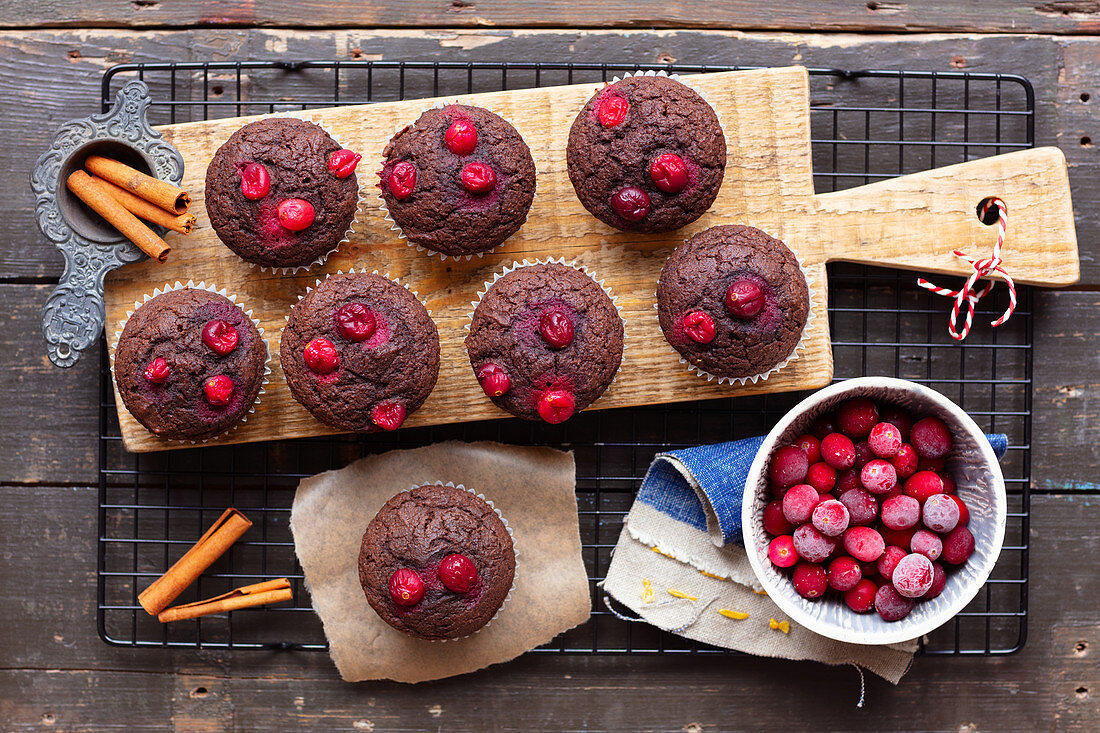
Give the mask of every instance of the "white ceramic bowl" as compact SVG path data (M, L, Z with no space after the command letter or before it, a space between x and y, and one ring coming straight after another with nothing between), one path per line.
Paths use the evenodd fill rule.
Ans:
M833 384L806 398L783 417L768 434L749 471L742 511L743 535L748 557L757 577L771 598L793 621L821 635L841 641L862 644L890 644L921 637L950 620L971 601L988 578L1001 551L1006 525L1006 499L1003 475L994 452L978 425L959 407L935 390L905 380L881 377L861 377ZM954 448L946 463L957 483L957 492L971 510L969 527L975 538L975 551L964 566L948 568L948 581L942 594L933 600L918 602L912 612L900 621L886 622L876 613L856 614L833 592L814 602L797 595L787 573L781 573L767 558L769 539L762 522L763 507L772 499L768 488L767 469L772 452L808 431L811 421L852 397L865 396L881 404L895 404L908 410L916 417L933 415L945 421L954 436Z

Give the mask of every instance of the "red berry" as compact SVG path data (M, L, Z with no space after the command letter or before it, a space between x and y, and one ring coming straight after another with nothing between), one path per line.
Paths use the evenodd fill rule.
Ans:
M924 595L931 587L933 581L934 571L932 562L923 555L914 553L906 556L899 561L892 576L892 583L899 594L908 598L918 598Z
M670 153L660 155L652 161L649 167L649 175L656 186L665 193L676 194L683 190L688 185L689 179L686 165L680 156Z
M495 172L491 167L484 163L476 161L465 165L460 172L460 180L462 185L469 193L482 194L489 192L495 187L497 180Z
M877 562L859 562L863 578L874 578L879 577L877 566Z
M903 480L907 479L917 471L918 457L914 448L908 444L902 444L899 448L897 452L890 460L894 467L899 480Z
M796 591L801 596L808 599L818 598L824 595L828 588L827 577L823 568L819 564L802 562L796 566L792 576L792 582Z
M935 494L943 493L943 481L937 474L931 471L919 471L908 479L904 485L904 493L914 498L919 502L923 503L927 498Z
M885 542L889 546L894 546L904 548L909 548L913 536L919 527L915 526L908 529L902 530L893 530L883 527L881 533Z
M848 529L843 535L843 546L848 553L861 562L876 562L886 548L881 534L872 528L863 526L856 526Z
M734 317L746 320L756 317L761 311L765 304L765 297L762 289L758 283L751 279L743 278L731 282L725 294L724 302L727 312Z
M862 485L860 482L860 472L855 469L849 469L838 473L835 489L838 494L846 492L855 489L862 489Z
M953 494L956 492L957 488L956 482L950 474L946 472L939 472L940 477L944 485L943 493L948 494Z
M943 546L942 557L945 562L955 565L963 564L969 559L975 548L975 538L968 528L964 526L958 526L943 539Z
M327 339L320 338L311 340L303 350L303 358L306 365L312 372L323 375L333 373L339 364L339 357L333 343Z
M782 501L784 517L790 522L797 525L809 521L815 508L821 499L817 491L807 484L797 484L789 489L784 495Z
M398 200L404 200L412 194L416 184L417 176L417 171L414 165L407 161L400 161L394 165L388 177L387 184L391 195Z
M204 391L205 397L208 403L213 406L226 406L231 402L234 391L234 385L233 381L229 376L223 375L218 375L208 379L204 384Z
M810 464L816 463L820 461L820 441L815 437L808 434L804 434L796 439L794 443L799 448L805 453Z
M794 548L802 559L812 562L822 562L832 554L836 548L837 541L820 533L812 524L807 523L796 528L792 535Z
M798 447L791 445L787 445L780 448L773 454L769 467L769 477L774 483L783 488L787 488L804 481L808 468L808 461L805 454Z
M879 422L878 411L874 403L870 399L858 397L847 400L841 404L837 411L837 422L841 430L851 438L864 438L869 434L873 426Z
M630 186L621 189L610 197L609 204L621 218L629 222L639 221L647 215L650 208L650 196L638 187Z
M921 513L921 519L926 528L938 533L948 533L959 524L960 514L958 506L950 495L944 494L937 494L929 497L924 503Z
M895 470L892 464L882 459L876 459L869 462L862 468L860 476L862 486L873 494L885 494L894 488L897 484L897 478Z
M219 355L226 355L235 349L239 341L239 335L236 329L224 320L214 319L207 322L202 329L201 336L203 343Z
M913 425L910 435L911 442L920 456L935 459L944 458L951 450L953 443L950 431L943 421L935 417L926 417Z
M363 303L351 302L338 309L335 315L337 330L343 338L353 342L360 342L369 339L377 329L377 322L374 313Z
M918 458L917 471L930 471L938 473L944 470L946 461L945 458L934 459L921 456L918 451Z
M870 448L867 440L861 440L854 443L854 459L853 468L862 469L866 464L875 459L875 455Z
M259 163L250 163L240 170L241 180L241 190L243 195L250 200L257 200L266 196L270 191L271 186L269 174L265 166Z
M601 125L606 128L614 127L623 122L629 110L629 103L625 98L609 94L604 96L601 100L598 107L597 116Z
M411 569L400 568L391 575L388 585L391 600L396 604L402 606L412 606L418 603L424 594L425 584L418 574Z
M867 525L872 523L878 518L879 506L875 498L868 492L861 488L853 488L839 495L838 500L849 510L850 524L855 525Z
M498 365L493 363L487 363L477 371L476 376L485 394L491 397L499 397L507 393L510 387L510 378L506 371Z
M349 177L355 170L362 156L348 149L342 149L332 152L327 161L327 165L329 169L336 177L341 179Z
M837 478L837 473L835 469L823 462L818 462L812 464L808 469L805 479L806 483L812 486L821 494L831 492L836 484Z
M814 527L826 536L833 537L840 535L849 527L850 515L844 504L834 499L826 499L813 508L811 517Z
M878 589L873 581L866 579L861 579L854 588L844 593L844 600L850 609L858 613L864 613L873 610L876 593Z
M472 153L477 144L478 134L474 125L466 120L459 119L452 122L445 132L445 145L454 155L464 156Z
M920 597L920 600L930 600L940 595L946 586L946 573L942 565L938 563L933 563L933 579L932 584L928 591Z
M716 334L716 329L715 324L711 316L704 312L700 311L693 311L684 316L683 323L683 331L689 338L698 343L703 344L708 344L713 340Z
M943 543L940 537L929 530L923 529L918 529L913 535L909 545L910 552L923 555L930 560L937 560L941 556L943 549Z
M309 227L315 220L314 206L304 199L292 198L281 201L277 207L277 217L284 228L296 232L302 231Z
M568 314L560 309L551 309L541 315L538 326L538 333L551 349L561 349L570 345L574 339L574 325Z
M170 375L170 369L167 362L164 358L158 357L150 361L143 373L144 378L149 382L153 384L162 384L167 381Z
M477 569L472 560L462 554L450 554L443 559L438 570L439 577L446 588L456 593L467 593L474 585L477 579Z
M862 578L861 565L851 557L842 556L833 560L828 566L827 577L829 587L840 592L846 592L856 587Z
M887 546L876 564L876 569L879 575L886 581L891 581L894 572L899 562L908 554L906 550L899 546Z
M968 525L970 517L969 509L968 508L964 501L954 494L947 494L957 505L959 510L959 518L956 526L964 526Z
M913 609L915 605L914 601L901 595L891 584L885 584L877 590L875 597L875 608L884 621L895 621L900 620L909 614Z
M915 526L920 519L921 513L921 504L915 499L905 494L893 497L884 501L881 508L882 522L889 530L904 530Z
M538 403L537 408L538 413L547 423L556 424L563 422L573 415L575 408L575 399L571 393L561 390L551 390L544 393Z
M848 437L839 433L831 433L822 439L820 448L823 460L832 467L839 470L851 468L855 461L855 452L854 445Z
M809 432L822 441L828 434L839 432L836 425L835 418L832 413L827 413L816 418L811 425Z
M778 536L792 533L795 525L787 521L783 513L781 500L777 499L768 503L764 508L762 521L766 532L772 536Z
M407 411L404 405L398 402L383 402L375 405L372 409L370 415L371 421L377 426L385 430L390 431L395 430L401 426L405 420L407 415Z
M899 407L892 405L886 405L880 411L880 421L891 424L898 428L904 442L908 440L912 422L908 412Z
M883 458L892 458L897 454L903 444L900 430L893 424L886 422L880 422L873 427L868 437L868 444L871 451L877 456Z
M794 547L793 538L789 535L781 535L776 537L769 543L768 552L768 556L771 562L776 566L782 568L786 568L791 567L799 561L799 556Z

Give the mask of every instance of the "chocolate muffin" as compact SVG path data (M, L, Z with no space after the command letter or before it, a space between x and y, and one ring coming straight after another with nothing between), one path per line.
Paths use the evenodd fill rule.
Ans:
M382 619L396 629L426 640L456 639L477 632L492 619L506 599L512 587L516 563L512 539L503 521L487 502L465 489L435 484L401 492L387 501L368 525L364 535L358 561L360 582L369 603Z
M605 86L589 100L572 124L567 145L568 175L583 206L601 221L620 230L661 233L682 227L696 220L712 206L722 183L726 161L726 139L714 109L689 86L665 76L633 76Z
M742 378L766 373L791 355L801 339L810 309L808 286L794 253L779 240L754 227L724 224L699 232L678 247L668 259L658 281L657 296L660 325L666 339L689 363L717 377Z
M553 263L521 267L508 273L490 286L473 313L470 332L465 341L471 365L484 391L498 407L525 419L560 423L594 402L613 381L623 355L624 324L614 303L601 286L581 270Z
M210 438L233 427L253 407L263 383L268 352L259 330L240 307L222 295L201 289L187 288L161 293L139 307L128 320L117 344L113 363L116 386L126 408L145 427L162 438L200 440Z
M302 298L292 309L280 343L280 362L292 396L322 422L344 430L362 432L397 429L427 399L435 384L439 370L440 344L436 325L421 302L405 288L379 275L353 273L332 275Z
M206 172L205 203L212 227L225 245L247 262L273 267L295 267L308 265L330 253L345 236L355 217L360 192L354 170L360 155L344 149L321 127L311 122L289 117L258 120L239 129L217 150Z
M415 122L396 133L384 149L380 186L388 213L410 242L438 253L456 256L478 254L496 247L521 228L530 210L535 190L535 167L529 148L512 125L494 113L481 108L458 104L426 110Z

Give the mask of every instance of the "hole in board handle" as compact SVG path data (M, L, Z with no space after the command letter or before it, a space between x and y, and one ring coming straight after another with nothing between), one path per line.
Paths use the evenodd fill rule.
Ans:
M986 197L978 202L975 211L977 218L985 225L990 226L997 223L1000 213L1000 208L997 204L990 205L983 218L983 210L986 206L994 197Z

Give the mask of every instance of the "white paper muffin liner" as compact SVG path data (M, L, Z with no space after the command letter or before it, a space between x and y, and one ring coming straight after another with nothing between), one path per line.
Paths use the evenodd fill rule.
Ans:
M480 259L486 254L494 252L497 248L507 243L518 231L504 241L492 248L475 253L455 255L441 253L422 246L410 240L405 233L392 217L381 190L376 196L385 221L390 223L390 230L398 233L398 237L405 241L407 245L430 257L437 256L443 261L450 259L468 261L476 257ZM456 99L449 101L441 100L421 108L417 119L429 110L440 109L454 105L474 106L488 111L496 115L512 126L526 145L526 140L513 120L497 111L490 105L473 105ZM538 195L538 183L536 170L535 185L532 201L520 226L520 230L526 224ZM383 147L383 151L398 133L415 125L415 121L402 125L395 125L394 131ZM384 168L386 161L385 154L380 154L380 165Z
M225 288L218 288L213 284L208 284L202 281L196 285L192 279L184 283L177 280L174 284L167 283L149 293L144 294L142 300L135 301L133 308L127 311L127 316L120 321L108 348L109 361L112 379L117 384L114 369L115 353L123 331L128 321L141 306L158 296L168 292L190 289L205 290L226 298L245 313L255 326L267 353L260 389L251 408L238 419L232 426L213 436L201 440L168 438L157 436L160 440L173 443L188 444L203 444L220 438L233 432L253 414L266 390L271 373L270 365L271 357L271 347L264 337L264 330L259 320L253 317L251 309L246 309L235 294L228 294Z

